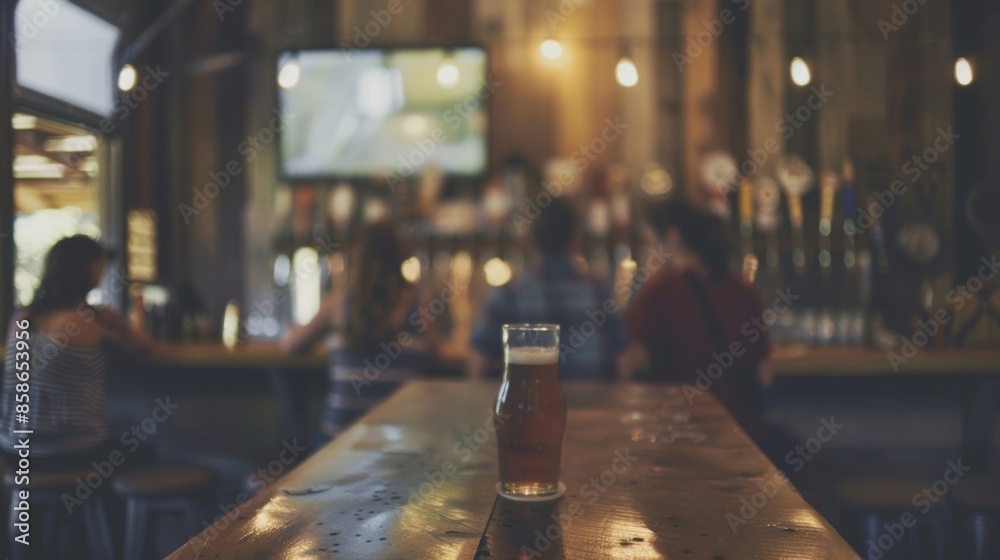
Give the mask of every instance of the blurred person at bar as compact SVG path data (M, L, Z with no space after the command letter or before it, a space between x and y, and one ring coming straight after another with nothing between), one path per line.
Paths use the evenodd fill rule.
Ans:
M360 231L349 264L349 276L344 296L333 290L323 300L316 316L306 325L290 330L281 343L290 352L304 352L331 333L339 334L332 342L326 403L322 423L319 443L333 439L373 407L396 391L404 381L425 373L436 358L439 339L433 323L420 318L421 297L418 290L403 277L401 267L407 255L390 222L366 224Z
M556 197L534 222L532 231L534 244L539 256L535 265L507 284L493 291L488 298L473 330L471 345L474 351L470 365L471 375L478 379L497 372L495 367L503 358L502 326L507 323L554 323L560 325L560 378L572 380L613 379L616 375L625 376L628 370L626 334L607 284L599 278L580 269L573 258L583 239L574 208L564 199Z
M17 463L18 436L12 430L34 430L30 437L31 469L46 470L90 469L93 461L106 461L110 453L120 448L118 440L110 436L106 412L106 380L109 351L117 350L134 355L143 355L152 349L153 341L141 328L134 328L121 316L109 309L91 306L86 300L88 293L99 285L110 254L98 242L84 235L76 235L59 240L47 254L40 284L31 303L15 313L7 334L3 395L0 401L0 455L12 469ZM28 385L29 411L27 423L16 422L17 394L16 385L25 381L18 379L15 364L18 324L26 320L29 324L30 361Z
M770 343L766 330L755 327L752 320L761 318L762 310L755 290L729 268L730 247L722 220L681 201L672 201L655 208L651 214L651 225L672 257L670 264L657 271L641 288L630 308L628 321L631 338L648 360L649 368L643 379L683 384L686 398L691 402L703 391L711 391L729 410L751 436L758 439L764 435L760 418L759 399L762 388L771 384L769 361Z

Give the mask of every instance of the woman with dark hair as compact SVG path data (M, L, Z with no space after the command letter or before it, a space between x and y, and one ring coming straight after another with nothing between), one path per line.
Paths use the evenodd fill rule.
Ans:
M755 290L729 269L730 247L723 222L685 202L675 201L653 210L650 222L671 257L670 266L658 271L642 288L631 306L628 320L631 337L644 350L649 362L650 379L684 384L685 396L692 400L705 391L710 391L721 400L752 437L759 438L762 433L757 402L761 386L770 384L770 370L766 361L770 348L766 327L761 329L761 308Z
M46 255L42 279L31 303L16 313L8 330L2 399L0 399L0 455L10 466L17 463L15 430L33 430L31 437L32 468L42 470L67 470L89 468L94 460L105 460L117 443L109 435L105 402L106 352L109 346L133 353L142 353L151 349L152 341L145 333L132 327L113 310L93 307L86 302L87 294L99 284L107 263L108 253L95 240L83 235L77 235L59 240ZM30 363L27 383L30 412L27 423L14 423L18 397L17 384L25 383L23 370L16 370L18 332L28 330Z
M417 289L403 277L401 267L407 256L390 222L367 224L360 232L349 262L349 278L343 295L335 290L325 297L317 314L308 324L290 331L283 341L284 348L292 352L305 351L332 331L338 334L332 345L326 404L321 429L321 439L332 439L374 406L393 393L406 380L424 373L433 359L437 344L436 329L418 312L420 301Z

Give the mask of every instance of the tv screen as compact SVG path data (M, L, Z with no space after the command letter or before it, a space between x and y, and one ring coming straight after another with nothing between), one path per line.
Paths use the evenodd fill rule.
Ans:
M120 32L116 26L69 2L36 0L20 0L15 7L15 31L8 37L16 44L17 81L20 85L103 116L110 115L115 106L113 56Z
M279 102L284 118L280 137L283 175L289 179L357 178L386 174L408 177L433 164L449 175L479 175L487 166L487 101L492 87L487 78L487 56L481 48L468 47L451 49L313 50L282 53L278 61Z

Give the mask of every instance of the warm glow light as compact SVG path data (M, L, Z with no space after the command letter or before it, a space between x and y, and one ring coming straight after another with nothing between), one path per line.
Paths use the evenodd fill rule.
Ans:
M453 274L467 278L472 270L472 259L470 254L466 251L457 251L451 259L451 269Z
M673 184L671 175L659 165L654 162L644 164L643 173L640 179L640 188L646 193L653 196L665 195L672 190Z
M615 75L617 83L624 87L632 87L636 85L638 81L638 71L632 59L628 57L622 57L618 62L615 69Z
M416 284L421 279L421 264L419 259L415 256L411 256L402 263L401 268L401 273L405 280L412 284Z
M38 120L35 116L31 115L17 113L12 116L12 127L16 130L27 130L34 129Z
M307 324L319 310L321 297L321 279L317 249L310 247L300 247L293 254L291 261L291 276L290 281L293 319L296 324Z
M340 275L344 273L346 269L346 262L344 254L341 252L335 252L328 257L328 267L332 275Z
M545 39L540 45L540 53L546 58L552 60L558 59L563 54L563 48L560 42L554 39Z
M52 160L47 157L39 155L19 155L14 158L13 165L14 177L20 179L61 179L65 176L66 167L61 163Z
M974 76L972 67L969 61L964 58L958 58L955 63L954 75L957 83L962 86L966 86L972 83Z
M77 135L75 136L54 137L47 140L43 143L43 149L48 152L90 152L95 150L97 146L97 138L92 135Z
M330 214L334 224L340 227L346 227L354 211L356 199L353 189L349 184L341 183L334 188L330 198Z
M502 286L509 282L512 276L512 270L508 263L501 259L495 257L490 259L484 264L483 269L487 283L493 287L497 287Z
M801 86L805 86L809 84L811 80L811 72L809 67L805 60L800 57L796 57L792 59L790 66L790 75L794 84Z
M442 61L437 70L436 76L437 82L442 88L449 89L453 88L458 84L460 77L460 72L458 67L453 60L449 58Z
M295 58L290 58L282 65L278 74L277 81L279 86L284 89L289 89L293 88L298 84L301 74L301 69L297 59Z
M224 345L228 350L232 351L238 343L239 337L239 324L240 320L239 311L239 306L237 300L230 300L225 307L222 328L222 341Z
M136 85L137 79L137 73L135 68L130 64L126 64L121 69L118 76L117 85L120 90L126 92L131 90Z

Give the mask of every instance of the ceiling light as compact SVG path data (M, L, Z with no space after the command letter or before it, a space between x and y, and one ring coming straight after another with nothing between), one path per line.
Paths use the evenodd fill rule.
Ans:
M298 84L301 74L301 69L296 57L291 57L282 64L278 74L277 81L279 86L284 89L289 89L293 88Z
M460 71L454 60L450 58L447 58L442 61L437 70L436 76L437 82L442 88L449 89L453 88L458 84L460 77Z
M800 57L796 57L792 59L790 66L790 75L794 84L801 86L805 86L809 84L811 80L811 72L809 67L805 60Z
M402 263L401 268L401 273L405 280L411 284L416 284L421 279L421 263L417 256L411 256Z
M954 73L956 82L962 86L967 86L972 83L974 76L971 64L966 58L958 58L955 63Z
M124 92L130 91L137 83L137 73L135 68L130 64L126 64L121 69L118 76L117 84L119 89Z
M540 51L543 56L548 59L553 60L560 58L563 52L563 48L560 42L554 39L545 39L540 45Z
M508 263L500 258L495 257L490 259L484 264L483 269L487 282L490 286L495 287L502 286L509 282L512 276L512 270Z
M615 70L615 75L617 83L624 87L632 87L636 85L638 81L638 72L634 62L629 56L624 56L618 60Z

